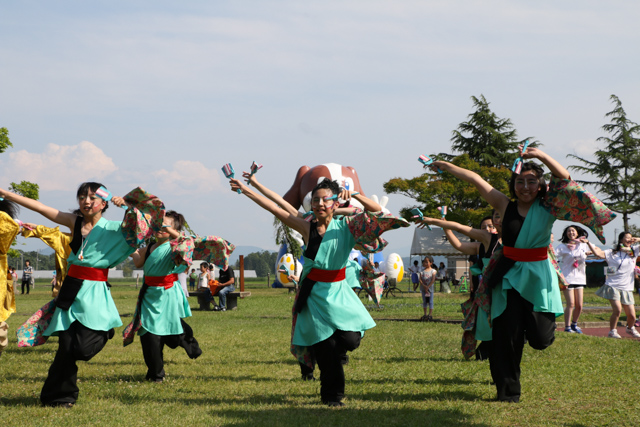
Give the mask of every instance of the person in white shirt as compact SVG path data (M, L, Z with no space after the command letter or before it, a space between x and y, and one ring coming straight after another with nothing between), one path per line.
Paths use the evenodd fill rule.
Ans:
M423 268L419 266L419 261L415 260L413 264L413 266L409 267L409 271L411 272L411 281L413 285L413 289L414 293L419 285L419 275ZM413 291L410 284L409 286L409 292Z
M640 334L636 330L634 325L636 318L633 293L634 287L634 275L636 260L640 252L639 238L633 237L629 232L621 232L618 238L618 243L615 249L602 250L586 241L596 257L607 260L607 276L605 284L595 294L609 300L613 310L610 320L610 331L608 335L611 338L621 338L617 331L617 324L623 307L625 311L627 323L626 332L636 338L640 338Z
M566 307L564 312L565 328L565 332L583 334L577 323L583 307L583 292L586 285L586 258L592 252L586 243L588 234L584 229L576 225L572 225L565 228L560 240L561 244L556 248L555 253L558 259L560 268L569 286L563 291L566 303Z

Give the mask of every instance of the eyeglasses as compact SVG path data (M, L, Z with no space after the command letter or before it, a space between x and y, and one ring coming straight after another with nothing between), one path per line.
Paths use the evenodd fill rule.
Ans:
M311 203L313 205L318 206L322 202L323 205L331 206L334 204L337 197L334 195L335 196L327 197L323 198L317 197L312 198Z
M521 179L519 178L515 180L515 187L518 188L522 188L524 187L529 188L538 187L539 185L539 181L537 178L533 178Z

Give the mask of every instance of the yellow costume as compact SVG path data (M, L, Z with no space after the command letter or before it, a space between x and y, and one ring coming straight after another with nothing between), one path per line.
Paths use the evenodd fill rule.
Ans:
M70 233L65 233L60 231L59 227L52 228L46 227L42 225L38 225L35 229L30 230L23 227L22 236L26 238L31 237L36 237L40 239L55 251L56 259L56 283L51 296L55 298L58 294L59 290L66 275L67 269L67 259L71 251L70 245L71 239Z
M19 231L20 227L13 219L13 218L4 212L0 211L0 271L3 271L0 275L0 354L7 344L7 338L8 326L5 321L16 311L14 290L11 282L7 280L7 274L8 268L7 255L12 243Z

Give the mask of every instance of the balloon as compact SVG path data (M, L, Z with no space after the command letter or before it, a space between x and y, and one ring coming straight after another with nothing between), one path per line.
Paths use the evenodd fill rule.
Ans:
M288 278L289 275L294 275L299 276L302 271L302 265L299 261L295 259L291 253L286 253L280 257L276 265L277 275L279 282L285 285L291 283L291 282ZM284 273L280 271L283 266L287 273Z
M398 254L392 252L387 258L384 271L388 279L393 278L398 282L402 281L404 273L404 267L402 259Z

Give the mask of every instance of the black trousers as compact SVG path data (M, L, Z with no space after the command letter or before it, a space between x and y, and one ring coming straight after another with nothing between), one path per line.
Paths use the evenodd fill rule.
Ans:
M523 298L517 291L510 289L507 293L507 304L504 312L493 321L493 329L490 362L490 366L492 377L496 385L498 400L518 402L521 394L520 375L520 367L525 337L532 348L540 350L545 349L553 343L555 338L554 333L556 326L554 313L542 313L533 311L533 304Z
M26 287L26 293L29 294L30 288L30 279L28 280L24 280L23 278L22 282L21 293L24 294L25 292L25 285Z
M323 403L340 401L344 398L345 380L343 364L346 358L347 351L352 351L359 347L361 339L361 332L356 332L336 330L331 337L312 346L320 372L321 390L321 399Z
M102 350L109 338L109 331L97 331L88 328L76 321L71 324L69 330L59 332L59 345L53 362L49 369L48 375L41 392L40 399L43 405L54 405L64 403L75 403L78 397L79 391L77 384L77 361L88 361Z
M193 332L190 326L182 320L181 321L184 330L184 334L163 336L152 334L150 331L140 336L141 343L144 360L147 367L146 379L154 381L163 379L165 376L163 354L163 350L165 345L172 349L179 347L184 348L188 356L193 359L197 358L202 352L197 341L193 336Z

